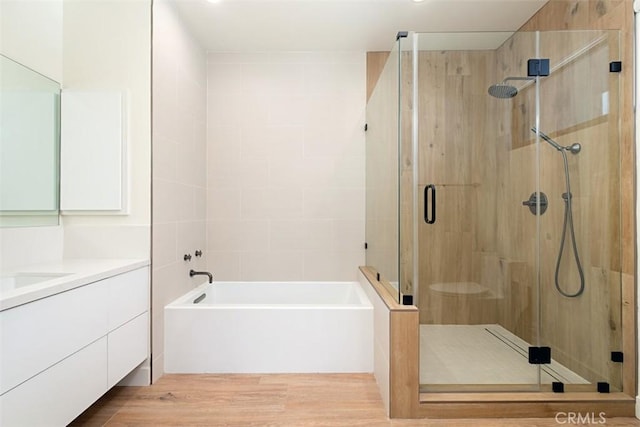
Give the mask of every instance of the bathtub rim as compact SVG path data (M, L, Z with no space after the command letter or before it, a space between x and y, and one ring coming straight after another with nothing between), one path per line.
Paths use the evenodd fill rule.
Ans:
M341 309L362 310L373 309L373 305L366 294L359 281L221 281L210 283L205 281L186 293L179 296L169 303L164 306L164 310L171 309L218 309L222 310L227 309L275 309L282 310L305 309L311 310L316 309ZM208 304L193 303L194 299L204 292L206 292L206 288L220 284L233 284L236 283L253 283L263 285L294 284L308 285L311 284L339 284L350 285L354 287L360 304L306 304L301 303L289 304L222 304L218 303Z

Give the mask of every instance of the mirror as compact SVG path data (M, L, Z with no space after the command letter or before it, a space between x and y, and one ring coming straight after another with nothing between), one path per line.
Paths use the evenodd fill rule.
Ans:
M60 106L60 84L12 60L4 55L0 55L0 227L58 225L59 201Z

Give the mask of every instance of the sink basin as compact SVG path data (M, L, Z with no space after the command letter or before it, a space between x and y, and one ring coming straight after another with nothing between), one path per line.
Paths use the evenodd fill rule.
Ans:
M30 273L18 273L8 276L0 277L0 293L6 292L23 287L55 279L69 275L70 273L44 273L40 272Z

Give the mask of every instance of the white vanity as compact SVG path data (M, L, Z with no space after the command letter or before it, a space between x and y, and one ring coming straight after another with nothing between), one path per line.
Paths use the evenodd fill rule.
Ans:
M68 260L9 273L3 272L0 282L0 426L39 426L66 425L148 358L149 352L149 260L104 260Z

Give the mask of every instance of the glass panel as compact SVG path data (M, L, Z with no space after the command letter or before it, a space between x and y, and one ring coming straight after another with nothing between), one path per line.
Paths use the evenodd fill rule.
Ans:
M58 224L59 179L59 134L60 88L59 84L19 64L0 54L0 146L0 226L20 226L53 225Z
M398 130L399 152L399 210L400 214L399 233L399 268L400 298L404 296L412 296L414 292L414 235L416 231L416 223L414 217L416 211L417 201L414 191L414 181L418 178L414 173L414 158L418 156L413 147L413 138L414 110L413 106L414 88L414 81L413 76L414 70L413 51L415 34L411 33L406 37L398 40L401 53L399 68L400 81L399 90L400 97L399 104L399 126ZM401 303L411 305L412 301L399 299Z
M423 391L513 390L537 390L540 379L539 367L528 363L528 347L537 342L537 206L533 202L532 211L522 203L538 191L535 135L530 129L535 123L535 83L527 78L526 59L536 57L536 33L469 33L447 34L421 33L414 57L418 62L416 81L417 87L419 171L416 190L419 198L419 268L418 305L420 312L420 380ZM507 84L523 92L525 96L507 97ZM516 77L501 86L496 86L506 78Z
M609 72L609 62L619 60L619 34L614 31L559 31L540 33L540 56L550 59L551 74L541 80L540 128L550 139L541 141L541 187L550 200L548 210L541 218L542 241L540 279L541 316L540 335L542 345L550 347L553 360L567 369L558 380L566 384L565 390L594 390L597 382L609 382L612 391L622 390L622 364L611 361L611 351L622 351L621 292L621 229L619 74Z
M388 58L374 90L367 105L366 168L366 264L376 269L383 279L396 287L390 291L399 297L398 288L399 276L398 267L399 263L398 206L399 200L398 175L399 89L399 54L398 43L396 43Z

